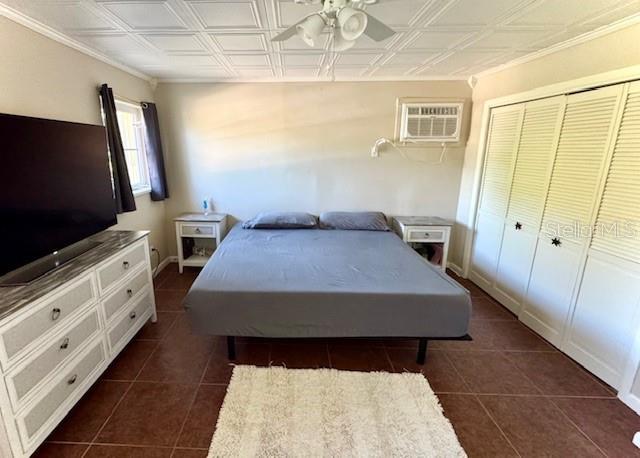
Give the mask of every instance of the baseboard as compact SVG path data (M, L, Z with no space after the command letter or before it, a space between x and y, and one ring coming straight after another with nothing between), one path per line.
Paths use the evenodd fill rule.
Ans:
M173 262L177 262L177 256L168 256L162 261L161 261L156 270L154 276L156 276L166 267L171 263Z
M454 272L454 273L460 277L464 278L463 273L463 269L459 266L456 264L452 262L448 262L447 264L447 268L448 268Z

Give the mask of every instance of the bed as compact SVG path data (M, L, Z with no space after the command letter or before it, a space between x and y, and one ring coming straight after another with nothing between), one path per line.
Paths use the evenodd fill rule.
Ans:
M423 363L428 339L467 339L471 308L469 293L456 282L426 262L392 232L309 229L245 229L236 224L198 276L184 300L184 304L193 329L200 334L228 336L230 359L235 357L234 336L305 338L332 337L410 337L419 339L418 360Z

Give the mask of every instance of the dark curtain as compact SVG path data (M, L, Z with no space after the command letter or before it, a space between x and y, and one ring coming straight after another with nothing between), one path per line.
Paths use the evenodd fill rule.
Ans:
M120 132L116 112L115 101L112 90L104 83L100 88L100 96L104 115L111 165L115 200L117 213L131 212L136 210L136 205L131 186Z
M162 146L161 142L159 125L156 106L154 103L146 102L142 102L141 105L144 117L146 136L146 150L151 190L151 199L154 201L160 201L169 197Z

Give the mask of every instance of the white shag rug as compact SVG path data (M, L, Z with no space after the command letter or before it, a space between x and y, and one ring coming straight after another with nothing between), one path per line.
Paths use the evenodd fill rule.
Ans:
M236 366L223 403L208 457L462 457L466 456L448 419L444 417L439 401L422 375L409 373L395 374L380 372L369 373L320 369L288 369L281 367L260 368L252 366Z

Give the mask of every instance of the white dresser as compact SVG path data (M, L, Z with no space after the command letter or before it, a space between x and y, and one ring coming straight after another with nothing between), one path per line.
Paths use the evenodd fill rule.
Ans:
M0 457L24 457L32 454L149 318L155 320L156 314L147 232L107 231L95 237L103 243L60 268L24 287L0 288L0 407L2 418L0 426Z

